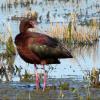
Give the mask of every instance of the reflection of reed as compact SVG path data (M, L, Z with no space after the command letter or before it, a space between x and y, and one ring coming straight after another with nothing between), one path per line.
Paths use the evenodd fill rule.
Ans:
M75 65L73 63L77 64L77 68L78 66L80 70L84 75L85 78L86 76L86 78L90 76L90 72L91 68L95 66L98 67L100 67L98 65L99 59L98 55L99 51L98 53L99 47L98 49L99 44L97 43L93 45L90 45L92 46L86 45L82 46L76 45L71 48L72 52L72 54L74 58L75 59L71 60L72 64Z
M88 45L81 46L77 45L74 45L71 49L74 56L78 58L78 57L82 56L86 56L90 58L92 57L92 58L96 59L98 57L96 57L98 54L98 48L99 44L98 43L94 43L96 44L90 46ZM95 61L94 59L93 61Z
M4 3L2 3L1 8L2 9L8 9L13 8L13 5L15 9L18 5L21 5L21 7L27 7L31 4L36 3L36 0L8 0Z

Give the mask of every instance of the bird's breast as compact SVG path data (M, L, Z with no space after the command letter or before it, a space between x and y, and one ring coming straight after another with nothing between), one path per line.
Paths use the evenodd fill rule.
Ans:
M39 63L40 61L40 60L36 54L35 54L27 48L25 47L21 48L23 47L18 47L17 49L20 56L23 60L29 63Z

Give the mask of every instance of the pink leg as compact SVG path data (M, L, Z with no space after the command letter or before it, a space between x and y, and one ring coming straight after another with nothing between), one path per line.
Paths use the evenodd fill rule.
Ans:
M43 87L43 91L44 91L46 87L47 75L44 68L44 64L43 66L44 74L44 80Z
M37 71L37 67L35 63L34 65L36 78L36 89L39 89L39 75Z

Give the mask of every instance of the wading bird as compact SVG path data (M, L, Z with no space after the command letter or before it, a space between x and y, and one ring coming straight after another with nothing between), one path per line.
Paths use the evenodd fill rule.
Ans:
M15 38L15 42L17 49L18 52L20 56L25 62L29 63L34 64L36 79L36 87L38 90L39 86L39 76L37 72L37 64L38 64L42 65L44 72L44 77L43 90L45 89L46 85L46 77L47 77L44 67L44 65L53 64L60 64L60 63L59 59L62 58L72 58L72 56L70 52L66 49L65 50L64 46L55 39L46 35L42 33L35 32L31 32L27 29L31 28L35 28L34 27L35 22L30 19L24 19L22 20L21 20L19 29L20 31L20 32Z

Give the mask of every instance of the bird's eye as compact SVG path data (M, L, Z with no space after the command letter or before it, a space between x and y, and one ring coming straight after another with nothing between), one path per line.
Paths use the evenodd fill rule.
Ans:
M28 22L31 24L34 24L34 22L32 21Z
M33 28L34 26L34 21L30 21L29 23Z

